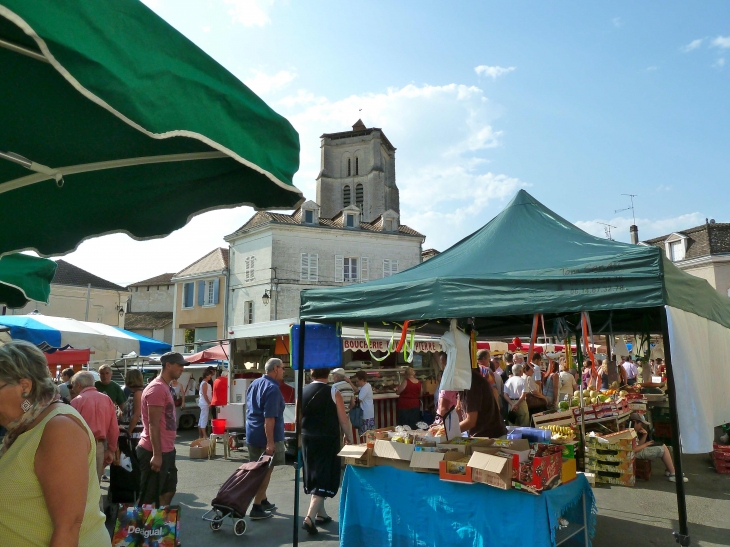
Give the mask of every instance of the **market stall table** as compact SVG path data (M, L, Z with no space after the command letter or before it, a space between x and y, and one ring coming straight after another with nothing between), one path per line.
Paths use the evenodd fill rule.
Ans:
M511 490L502 490L481 484L458 484L440 480L437 475L409 472L385 466L367 468L348 466L343 480L339 513L341 547L371 547L375 545L407 546L435 545L462 546L510 545L521 544L533 547L564 545L589 545L595 531L596 513L595 499L587 480L581 475L569 483L537 495ZM568 527L560 530L558 520L561 515L571 523ZM515 512L494 511L506 507L515 507Z

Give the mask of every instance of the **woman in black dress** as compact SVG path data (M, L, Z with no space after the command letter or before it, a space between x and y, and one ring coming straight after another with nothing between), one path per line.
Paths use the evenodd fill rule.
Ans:
M312 383L304 387L302 399L302 450L304 469L304 489L306 494L311 494L310 508L302 526L310 535L318 532L316 525L329 523L333 519L328 516L324 508L324 500L335 496L339 488L341 463L337 455L340 450L340 440L343 432L347 443L353 443L352 429L340 392L335 388L327 384L330 368L320 368L311 370Z

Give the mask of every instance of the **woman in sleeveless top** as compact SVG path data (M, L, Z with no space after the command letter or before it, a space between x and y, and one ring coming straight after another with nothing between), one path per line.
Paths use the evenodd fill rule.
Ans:
M421 406L422 384L415 376L415 370L411 367L407 367L404 379L396 389L396 392L399 396L397 403L397 425L409 425L413 430L417 429L416 423L421 420Z
M559 385L558 365L555 361L550 360L547 372L543 384L543 393L548 402L548 410L556 410L558 401Z
M3 494L0 498L0 545L47 546L72 545L82 547L111 546L110 537L104 525L106 519L99 509L100 492L96 469L96 443L85 421L71 406L61 403L57 388L52 381L45 356L38 348L26 342L14 341L0 347L0 424L8 430L0 450L0 482Z
M328 385L327 381L330 372L329 368L311 370L312 383L304 387L302 398L302 453L304 468L304 489L306 494L311 494L310 508L302 526L310 535L318 532L316 524L325 524L332 521L325 511L324 500L335 496L339 488L341 463L337 455L340 450L341 439L343 432L349 444L353 443L352 427L346 413L342 397L337 389Z

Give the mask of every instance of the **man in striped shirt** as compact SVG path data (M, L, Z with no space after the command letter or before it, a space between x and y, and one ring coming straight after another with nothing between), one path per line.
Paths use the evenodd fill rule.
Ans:
M353 407L355 399L354 393L355 391L351 381L347 376L343 368L337 368L331 371L333 382L333 387L337 389L342 396L346 412L349 414L350 409Z

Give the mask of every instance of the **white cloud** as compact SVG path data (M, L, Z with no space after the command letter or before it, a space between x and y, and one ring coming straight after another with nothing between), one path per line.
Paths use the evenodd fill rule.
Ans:
M335 100L316 96L303 90L278 102L287 108L284 113L301 135L301 166L295 182L309 199L315 196L315 180L320 168L319 136L323 133L347 130L359 117L369 127L381 127L388 138L398 150L396 168L401 208L401 221L427 235L427 246L443 250L482 225L496 212L491 207L514 194L519 188L527 185L516 178L487 170L488 151L499 145L501 132L492 127L502 108L489 101L479 87L454 84L438 86L413 84L377 93L366 93Z
M208 25L207 25L202 28L203 32L207 33L211 31L211 27Z
M491 77L493 80L500 76L516 70L516 67L508 67L506 68L498 66L493 66L481 65L474 68L477 75L483 75Z
M712 66L715 68L720 68L724 67L725 63L725 59L723 58L719 58Z
M694 212L675 217L660 219L636 218L636 224L639 230L639 238L643 241L678 231L685 230L705 223L705 217L698 212ZM578 221L573 223L586 232L599 237L605 237L605 228L602 222L616 227L611 229L613 240L630 242L629 228L633 223L632 217L622 216L608 219L602 218L586 221Z
M658 67L653 65L648 67L647 66L646 71L650 72L659 70L658 69Z
M247 27L257 26L262 27L271 22L269 15L270 9L274 0L224 0L225 4L232 7L228 11L234 23L239 23Z
M716 37L711 43L712 47L716 47L722 49L730 49L730 36L725 37L721 36Z
M623 26L624 23L620 17L616 17L611 20L614 26L618 28L619 27Z
M698 48L703 44L704 38L700 38L702 39L696 39L681 48L680 49L685 52L689 52L694 50Z
M279 89L285 86L295 79L297 73L283 70L273 75L268 75L262 72L258 72L252 77L245 79L244 82L251 90L260 95Z

